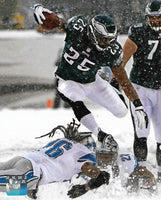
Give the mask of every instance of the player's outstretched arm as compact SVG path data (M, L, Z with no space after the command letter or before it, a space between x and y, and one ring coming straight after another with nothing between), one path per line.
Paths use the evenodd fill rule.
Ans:
M74 185L68 192L68 196L71 198L75 198L80 196L84 194L90 190L95 189L99 187L104 184L109 184L110 175L109 173L104 171L100 171L97 167L91 164L85 163L82 167L82 171L86 176L91 177L90 181L85 184L81 185Z
M137 93L129 79L128 80L127 74L122 65L121 66L112 68L112 73L113 71L114 75L124 91L126 95L133 104L135 108L135 112L138 123L138 127L141 129L147 128L148 126L148 117L141 102Z
M137 46L132 40L128 38L125 43L123 47L123 61L122 65L125 69L126 64L129 60L134 54L137 50L138 47Z

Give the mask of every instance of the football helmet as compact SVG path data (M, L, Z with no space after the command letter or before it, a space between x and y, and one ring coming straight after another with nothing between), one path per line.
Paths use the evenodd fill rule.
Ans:
M146 20L148 25L154 30L158 32L159 31L161 31L161 1L154 1L152 2L147 4L145 11Z
M118 156L118 144L114 146L111 150L111 147L109 150L108 146L107 146L100 142L97 142L96 149L96 159L99 167L102 168L107 168L108 165L111 165L113 167L116 163Z
M80 143L86 146L91 152L95 154L96 150L96 143L92 136L85 132L83 132L82 131L81 136L84 137L81 141L80 139Z
M114 21L111 17L104 15L97 15L91 19L88 26L88 36L89 38L96 47L97 49L101 51L106 49L110 43L111 42L117 38L117 27Z

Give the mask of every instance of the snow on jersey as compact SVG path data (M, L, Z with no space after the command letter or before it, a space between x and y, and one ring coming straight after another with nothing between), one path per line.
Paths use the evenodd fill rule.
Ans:
M120 171L120 172L119 176L120 174L121 183L123 187L126 186L128 176L135 170L136 170L138 166L138 162L135 156L131 154L127 153L125 154L119 154L118 156L118 160L117 160Z
M105 67L107 66L112 67L116 67L121 65L122 61L122 48L120 44L116 41L111 42L111 43L106 50L102 51L97 50L96 46L92 44L91 40L88 37L88 22L86 18L82 16L79 16L72 18L68 24L65 29L66 33L65 46L63 52L62 58L57 70L55 74L65 80L72 80L76 82L83 83L87 83L94 82L95 80L95 76L97 72L101 67Z
M133 56L134 61L133 63L133 67L130 74L130 79L132 82L148 88L157 89L161 89L161 41L161 37L158 33L145 24L140 23L135 25L131 26L129 30L129 35L128 37L133 41L134 41L137 46L137 50Z
M75 143L67 139L63 138L62 139L58 139L51 142L42 148L36 151L32 152L29 153L24 156L23 157L31 161L31 162L33 166L34 175L38 177L42 174L42 177L40 181L40 184L45 184L55 182L70 180L72 177L74 175L81 172L81 168L84 163L87 162L91 162L95 164L96 163L96 159L95 157L88 148L83 145L79 143Z

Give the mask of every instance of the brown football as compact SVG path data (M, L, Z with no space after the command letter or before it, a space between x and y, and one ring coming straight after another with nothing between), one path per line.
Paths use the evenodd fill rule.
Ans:
M44 21L43 19L43 24L41 25L43 29L47 31L51 31L53 29L59 26L59 20L56 14L52 12L51 14L47 13L48 12L43 12L44 15L46 19Z

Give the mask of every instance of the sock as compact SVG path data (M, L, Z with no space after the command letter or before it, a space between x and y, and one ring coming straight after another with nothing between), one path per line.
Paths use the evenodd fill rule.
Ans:
M138 161L138 164L141 166L146 167L146 161Z
M99 129L100 129L95 120L92 114L90 114L92 113L88 114L81 118L80 122L86 127L96 136L98 136Z

